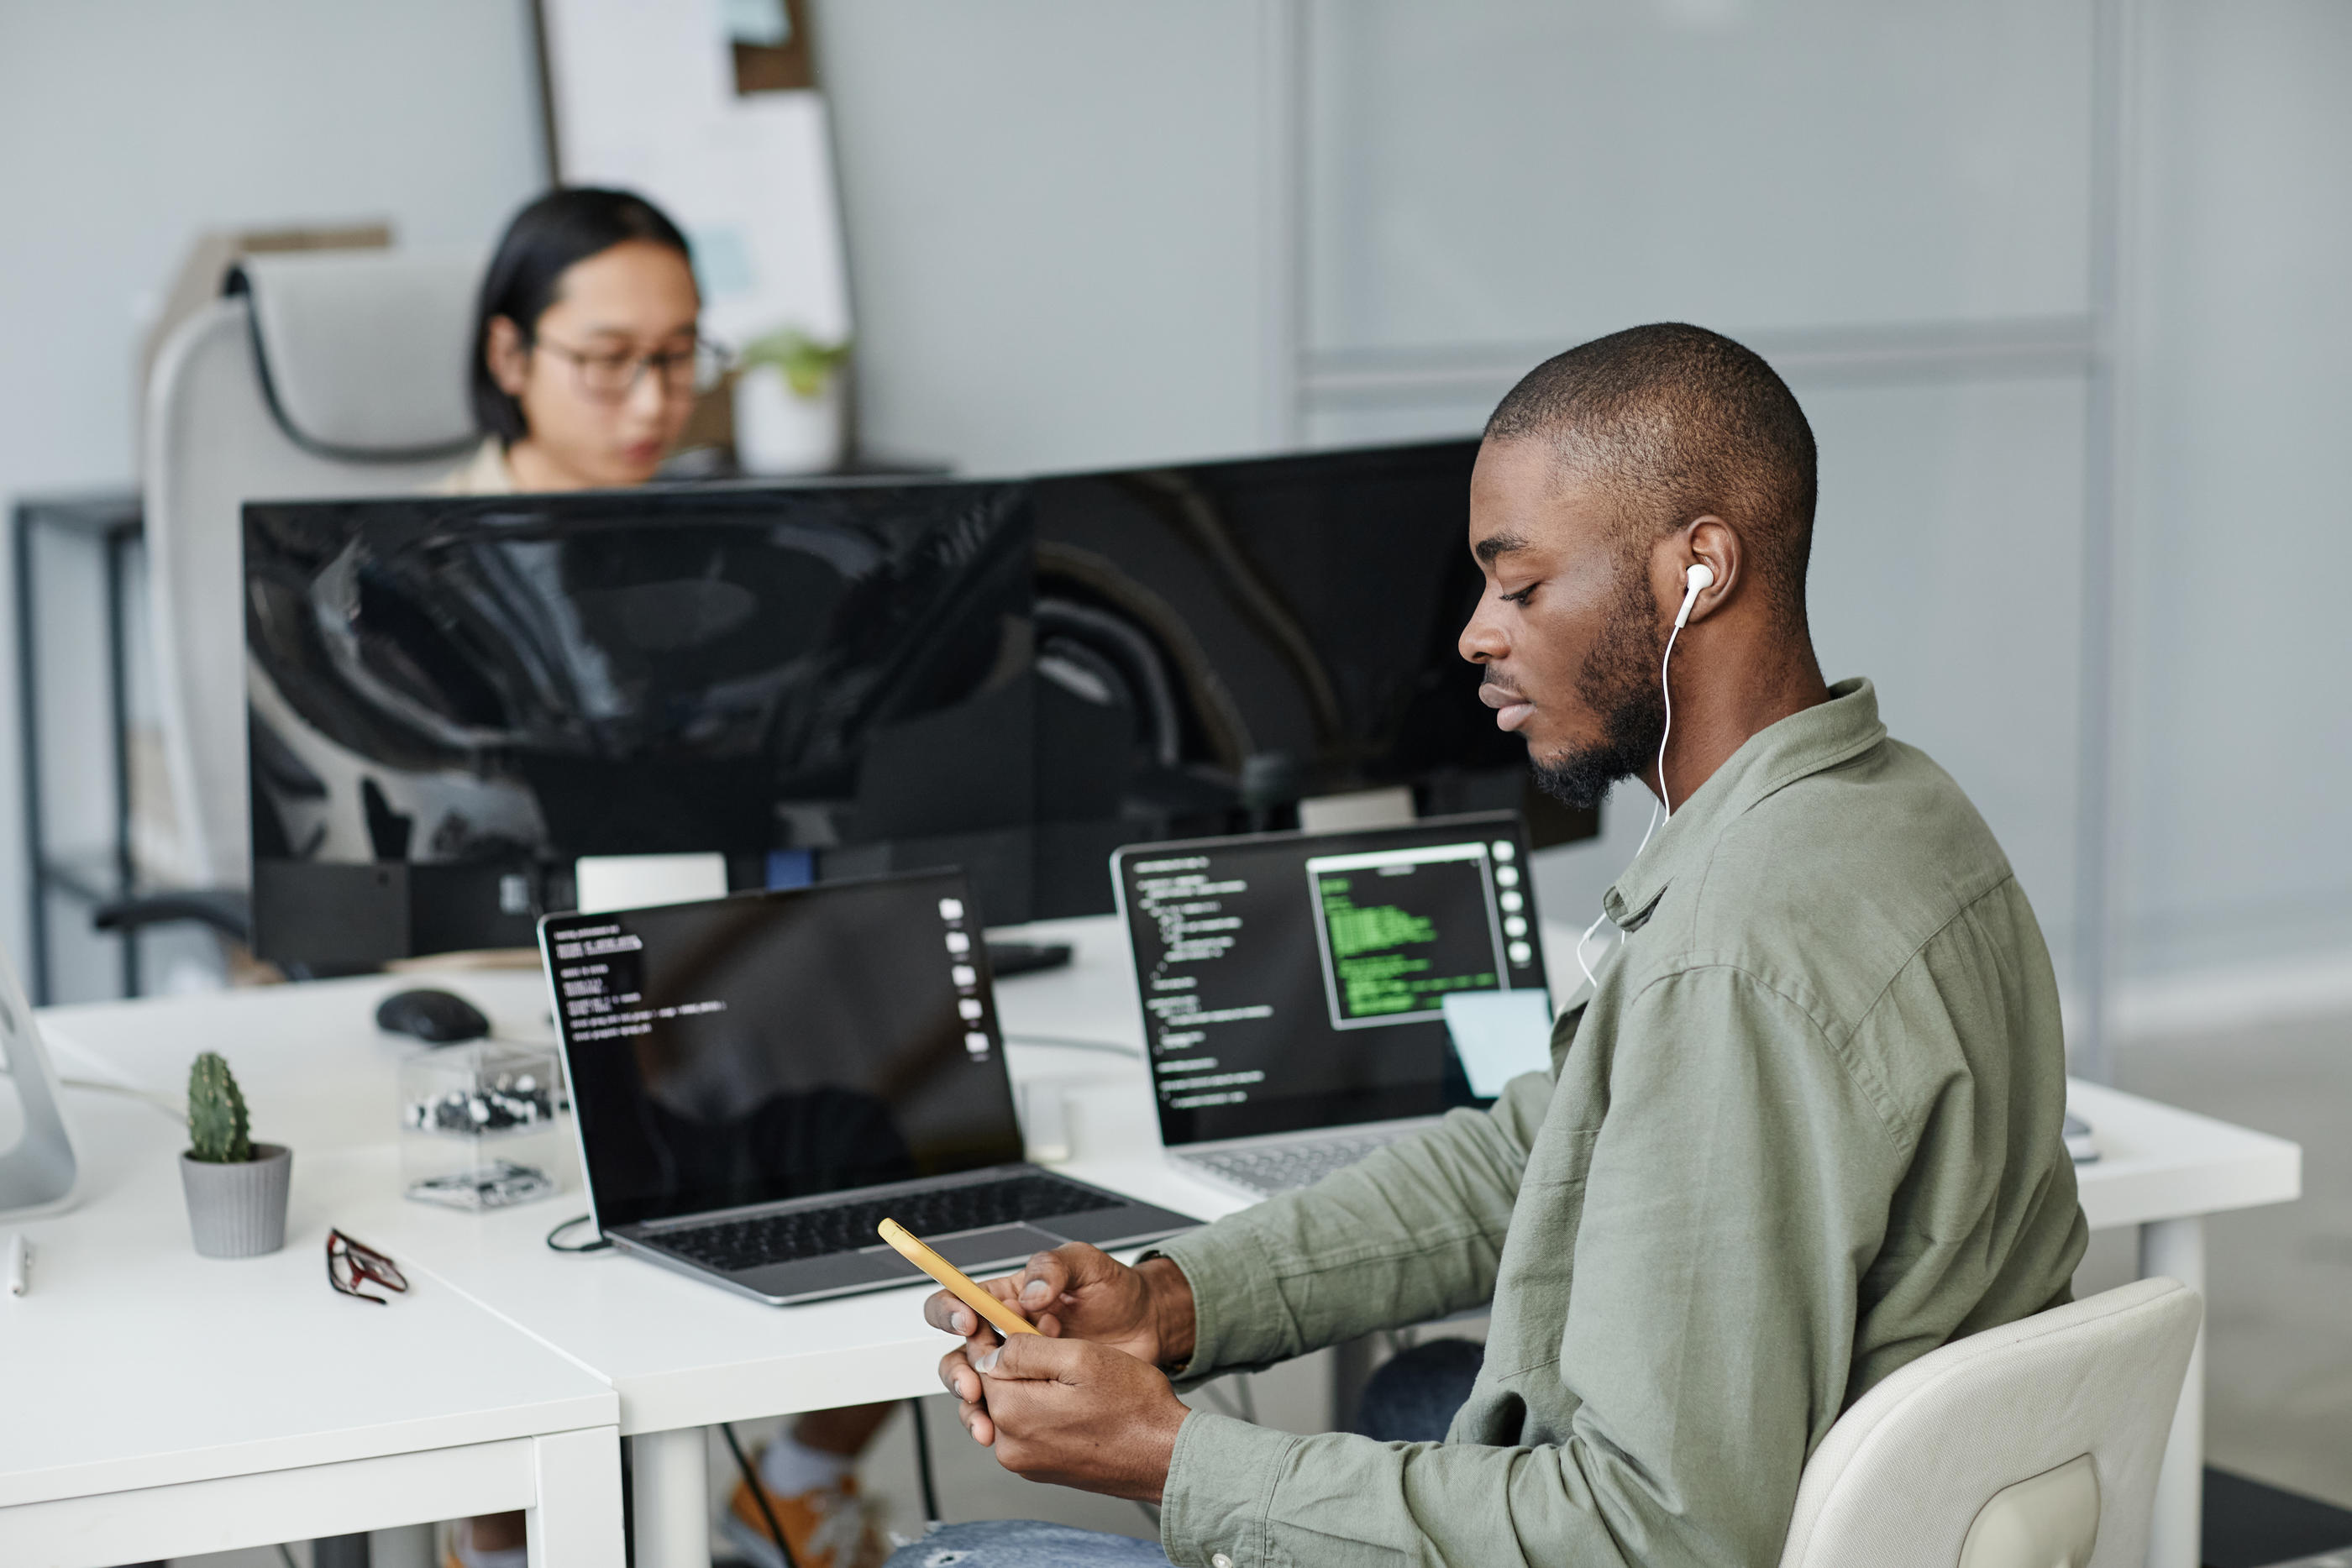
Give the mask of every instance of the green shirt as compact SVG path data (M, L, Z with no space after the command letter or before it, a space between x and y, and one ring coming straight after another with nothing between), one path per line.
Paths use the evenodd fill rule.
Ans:
M1624 931L1554 1028L1551 1071L1516 1079L1488 1113L1462 1112L1306 1191L1270 1201L1165 1245L1195 1291L1199 1334L1188 1377L1274 1362L1354 1337L1492 1303L1484 1366L1444 1444L1382 1443L1344 1433L1301 1437L1197 1410L1181 1426L1165 1495L1161 1538L1172 1563L1292 1564L1770 1564L1778 1560L1804 1461L1847 1405L1897 1367L1946 1342L2063 1302L2086 1236L2063 1135L2064 1063L2058 998L2041 930L1997 842L1956 783L1923 754L1887 737L1867 681L1847 681L1824 702L1756 734L1672 816L1603 901Z

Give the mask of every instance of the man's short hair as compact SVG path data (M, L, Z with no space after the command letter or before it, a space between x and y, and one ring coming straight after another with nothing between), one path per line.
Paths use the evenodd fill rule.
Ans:
M1615 498L1629 548L1645 551L1657 538L1710 512L1733 525L1750 551L1758 583L1790 626L1803 625L1805 577L1817 492L1816 448L1810 424L1787 385L1759 355L1719 333L1680 322L1635 327L1590 341L1548 360L1523 377L1498 404L1485 428L1489 440L1542 440L1553 445L1563 470L1597 483Z

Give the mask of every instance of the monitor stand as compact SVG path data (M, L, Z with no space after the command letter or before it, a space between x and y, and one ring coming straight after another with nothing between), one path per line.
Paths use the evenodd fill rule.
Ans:
M0 956L0 1065L15 1092L21 1131L15 1143L0 1151L0 1221L62 1210L71 1203L79 1175L78 1159L58 1104L58 1082L12 967Z

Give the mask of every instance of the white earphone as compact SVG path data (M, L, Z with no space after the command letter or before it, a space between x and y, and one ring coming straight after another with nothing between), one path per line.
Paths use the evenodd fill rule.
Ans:
M1711 567L1702 562L1691 566L1686 572L1686 590L1674 624L1677 632L1686 624L1697 597L1704 591L1714 584L1715 579Z
M1686 625L1698 596L1716 582L1715 574L1709 565L1700 561L1686 569L1686 585L1661 664L1661 684L1665 715L1657 758L1659 798L1636 854L1636 861L1662 821L1671 821L1672 812L1663 765L1672 725L1672 702L1669 673L1671 657L1675 640ZM1585 944L1606 916L1605 913L1590 925L1577 943L1576 956L1589 983L1597 988L1597 979L1582 956Z

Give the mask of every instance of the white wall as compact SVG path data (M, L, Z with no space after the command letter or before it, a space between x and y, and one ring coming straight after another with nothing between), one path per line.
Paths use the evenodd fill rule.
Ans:
M2087 0L1977 0L1957 5L1886 4L1886 0L1665 0L1646 4L1494 0L1435 6L1414 0L1311 0L1308 23L1312 141L1309 343L1323 351L1575 342L1633 322L1683 318L1748 334L2070 314L2085 308L2090 9Z
M527 0L0 0L0 506L26 492L127 486L132 475L133 371L144 308L167 282L192 235L205 227L387 217L403 242L485 244L544 179ZM0 724L0 937L21 964L25 948L12 632ZM90 645L77 641L59 649L68 658Z
M2352 978L2352 646L2344 591L2352 563L2352 7L2323 0L2226 5L2215 0L2166 0L2153 7L2145 65L2134 267L2126 302L2137 328L2126 562L2130 570L2124 682L2128 720L2118 771L2124 786L2121 873L2127 955L2146 972L2334 950Z
M1238 453L1264 444L1266 417L1258 371L1266 337L1261 181L1266 177L1258 0L1191 0L1180 6L1123 0L825 0L814 26L835 123L858 332L858 405L865 444L886 453L943 457L973 473L1079 467Z
M1317 0L1310 7L1309 431L1325 441L1473 431L1510 380L1547 352L1640 320L1694 319L1741 337L1782 367L1808 411L1822 445L1822 495L1810 595L1817 642L1831 676L1870 674L1894 733L1929 750L1968 788L2007 848L2063 964L2074 907L2077 638L2088 357L2089 298L2092 25L2087 0L1891 6L1875 0L1684 0L1634 6L1496 0L1437 8L1393 0ZM1627 786L1601 843L1548 857L1540 882L1549 907L1581 925L1637 841L1649 798Z

